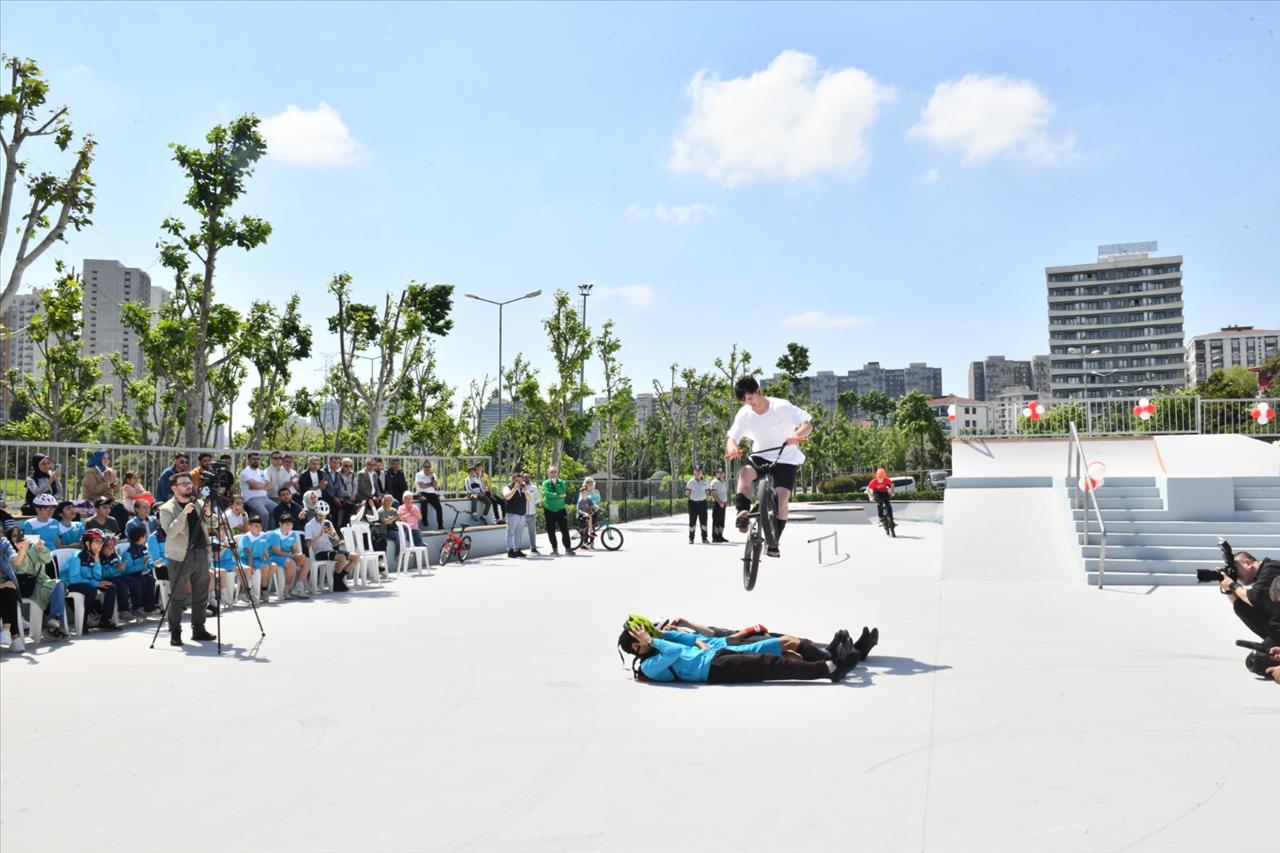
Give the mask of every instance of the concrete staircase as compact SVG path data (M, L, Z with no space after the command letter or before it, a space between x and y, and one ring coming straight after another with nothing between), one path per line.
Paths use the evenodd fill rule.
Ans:
M1155 477L1110 477L1097 493L1099 509L1108 531L1104 582L1108 585L1194 585L1196 569L1214 569L1223 565L1217 537L1225 537L1237 551L1248 550L1257 555L1280 553L1280 477L1233 477L1234 507L1225 516L1212 520L1195 520L1169 510L1166 495L1168 479L1158 483ZM1088 538L1084 534L1084 509L1075 510L1076 483L1067 484L1067 494L1076 541L1089 583L1097 585L1101 539L1091 507ZM1082 495L1082 507L1088 498Z

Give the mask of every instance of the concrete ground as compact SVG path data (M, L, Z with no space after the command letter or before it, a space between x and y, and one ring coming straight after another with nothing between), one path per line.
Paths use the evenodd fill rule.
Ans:
M488 558L367 591L266 607L260 643L252 612L238 608L222 620L232 650L216 658L210 644L148 650L150 631L139 628L0 656L0 851L735 851L1256 851L1277 849L1266 789L1280 763L1280 686L1254 680L1231 641L1245 634L1213 588L1092 589L1079 580L1037 577L1035 541L972 556L986 570L942 576L942 525L904 516L895 541L870 524L840 526L840 548L853 559L822 568L806 538L833 529L818 522L788 528L782 559L766 562L754 593L741 588L737 546L688 546L680 519L627 525L624 550L556 560ZM882 646L848 681L727 687L646 685L634 682L613 647L628 612L689 616L732 627L755 623L824 640L838 627L880 626Z

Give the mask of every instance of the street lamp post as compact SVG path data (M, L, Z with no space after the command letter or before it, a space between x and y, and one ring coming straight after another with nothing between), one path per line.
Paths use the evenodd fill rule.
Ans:
M587 299L594 287L593 283L587 282L579 285L578 290L582 297L582 323L585 329L587 326L587 315L586 311ZM585 360L580 370L580 385L585 384ZM584 409L584 400L579 400L579 413L581 414Z
M498 388L498 422L495 430L501 427L503 416L502 390L503 380L502 370L503 366L502 346L503 330L502 309L509 304L541 295L541 290L536 290L505 301L497 301L469 293L464 295L469 298L498 306L499 325L498 332L499 342L498 353L499 368L497 380ZM499 465L503 464L502 456L503 456L502 434L499 432Z

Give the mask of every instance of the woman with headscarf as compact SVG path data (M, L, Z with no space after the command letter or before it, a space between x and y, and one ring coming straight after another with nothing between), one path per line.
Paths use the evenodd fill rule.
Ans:
M23 513L27 515L34 514L33 500L38 494L51 494L56 500L60 501L64 499L65 489L59 472L53 468L52 461L47 455L38 454L33 458L31 474L26 480L26 492L22 508Z
M110 467L111 459L109 451L99 450L92 454L83 476L81 486L81 500L95 501L101 498L115 499L115 491L118 486L118 478L116 472Z

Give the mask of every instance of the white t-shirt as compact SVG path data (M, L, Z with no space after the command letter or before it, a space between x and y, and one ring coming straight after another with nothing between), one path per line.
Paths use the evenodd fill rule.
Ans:
M249 481L269 481L262 468L255 469L246 466L240 474L240 484L241 494L246 501L267 496L266 488L253 488L249 485Z
M324 526L318 518L313 517L305 526L304 537L309 542L314 541L310 549L313 555L321 553L334 551L335 547L330 537L324 533Z
M416 493L435 493L437 480L435 473L427 474L419 470L415 475L414 480Z
M527 496L526 515L531 516L536 516L536 509L541 500L541 494L539 488L531 482L528 488Z
M234 531L243 529L247 530L247 511L243 513L237 513L233 508L229 508L224 512L224 517L229 527Z
M710 482L705 479L691 478L686 484L686 490L689 492L688 499L695 502L705 502Z
M811 420L811 415L788 401L780 398L766 397L769 405L764 414L757 415L749 406L743 405L738 412L727 434L729 439L735 443L744 438L749 440L753 449L765 449L780 446L803 423ZM797 445L787 445L779 457L776 450L764 454L767 460L772 461L777 455L777 461L784 464L800 465L805 458Z

